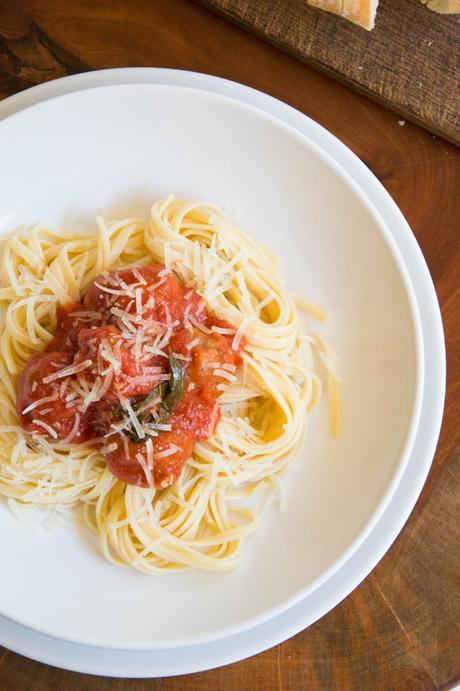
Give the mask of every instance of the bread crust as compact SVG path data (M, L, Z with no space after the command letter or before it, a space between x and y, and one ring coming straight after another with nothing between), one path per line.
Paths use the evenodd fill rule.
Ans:
M356 24L370 31L374 27L376 10L378 4L378 0L308 0L309 4L323 10L339 15Z
M421 1L428 5L426 6L431 10L439 13L446 14L453 14L460 13L460 0L423 0Z

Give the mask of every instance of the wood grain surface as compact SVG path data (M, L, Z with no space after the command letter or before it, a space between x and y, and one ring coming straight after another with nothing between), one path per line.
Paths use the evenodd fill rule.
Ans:
M436 15L416 0L380 0L375 28L371 33L341 18L309 6L305 0L198 0L226 17L306 62L409 119L460 145L460 15Z
M412 516L392 548L364 583L323 619L285 643L255 657L221 669L183 677L153 680L120 680L87 676L55 669L0 649L0 689L5 691L144 690L302 691L317 690L414 690L451 689L460 679L460 494L459 490L460 470L460 294L459 281L460 251L460 152L455 147L412 124L399 125L396 115L201 7L185 0L114 0L110 2L91 0L0 0L0 94L1 98L38 83L82 70L122 66L155 66L193 69L239 81L276 96L311 116L341 139L367 164L389 191L409 221L429 264L442 308L447 342L449 375L444 423L432 471ZM8 163L1 161L2 175Z

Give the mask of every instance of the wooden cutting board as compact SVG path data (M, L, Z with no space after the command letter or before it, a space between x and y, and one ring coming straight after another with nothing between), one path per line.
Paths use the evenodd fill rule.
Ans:
M216 11L273 44L400 114L403 119L409 119L460 146L460 15L438 15L429 10L418 0L381 0L378 8L376 28L370 33L341 18L313 8L304 0L197 0L202 4Z
M322 124L355 152L379 178L407 218L422 249L434 280L443 314L449 365L446 405L442 433L432 469L417 505L398 539L367 579L339 605L309 628L284 643L239 663L192 675L153 679L112 679L69 672L32 661L0 647L0 691L281 691L447 691L460 683L460 521L460 291L457 286L460 251L458 232L460 173L460 150L410 124L399 128L397 117L259 40L189 0L113 0L106 2L91 0L0 0L0 98L52 79L92 69L132 66L170 67L213 74L257 88L291 104ZM0 158L3 176L8 174L8 162ZM30 587L38 587L30 564Z

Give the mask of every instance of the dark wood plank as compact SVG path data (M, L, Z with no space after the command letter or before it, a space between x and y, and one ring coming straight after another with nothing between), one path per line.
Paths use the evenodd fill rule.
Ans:
M410 123L400 128L397 116L197 5L183 0L141 0L104 2L60 0L19 0L0 4L0 97L54 77L86 69L133 65L165 66L203 71L239 81L268 92L302 110L333 132L357 153L383 182L407 217L427 259L439 296L446 330L449 370L446 411L439 447L428 482L412 516L398 540L369 578L329 615L286 643L235 665L200 674L160 680L117 680L74 674L36 663L0 649L0 688L9 691L38 691L130 689L253 691L358 690L411 690L451 689L460 679L459 530L458 526L460 415L460 294L458 275L460 256L459 224L460 152L456 148Z
M372 32L368 32L339 17L313 8L303 0L197 0L300 59L400 114L455 143L460 144L460 101L459 78L460 42L459 15L437 15L422 5L419 0L380 0L376 26Z

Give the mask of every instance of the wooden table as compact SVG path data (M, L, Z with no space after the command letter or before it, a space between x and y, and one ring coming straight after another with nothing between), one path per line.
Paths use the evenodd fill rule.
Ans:
M86 676L50 668L0 648L0 689L41 691L123 689L269 691L273 689L298 691L322 689L405 690L451 689L460 679L460 557L459 502L460 336L460 154L457 149L414 125L398 125L398 117L193 3L176 0L0 0L0 94L1 98L40 82L89 69L125 66L161 66L201 71L242 82L278 97L314 118L346 143L377 175L405 214L422 248L434 278L443 313L448 352L449 377L443 429L433 468L410 520L388 554L360 587L323 619L282 645L232 666L190 676L153 680L119 680Z

